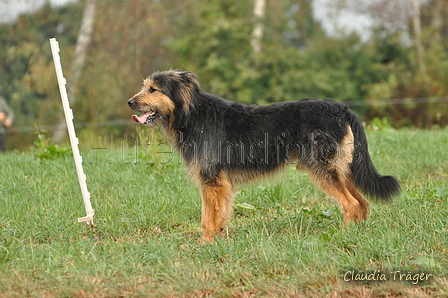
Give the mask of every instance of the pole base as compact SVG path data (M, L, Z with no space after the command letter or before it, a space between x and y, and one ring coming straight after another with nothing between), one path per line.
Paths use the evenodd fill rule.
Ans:
M78 217L78 222L84 222L90 225L92 229L94 228L93 215L90 215L85 217L79 218Z

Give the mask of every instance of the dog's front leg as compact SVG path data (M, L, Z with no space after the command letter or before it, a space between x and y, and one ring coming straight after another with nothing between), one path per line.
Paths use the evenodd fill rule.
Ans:
M202 206L202 237L205 242L213 242L215 236L221 236L226 226L226 223L232 212L233 194L232 187L228 180L221 178L216 178L203 184L201 188Z

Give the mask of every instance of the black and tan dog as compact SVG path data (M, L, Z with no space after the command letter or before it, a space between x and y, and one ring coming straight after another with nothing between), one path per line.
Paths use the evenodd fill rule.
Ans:
M381 176L376 170L369 156L367 142L361 121L347 106L330 99L321 100L313 99L305 99L294 102L280 102L265 106L250 106L225 100L217 96L205 92L200 89L198 78L193 72L174 70L153 73L144 81L142 90L126 102L132 110L142 112L141 116L134 115L133 120L151 127L160 124L166 137L171 140L182 156L189 174L200 187L202 200L202 228L204 241L211 241L224 230L232 209L233 194L237 185L264 176L277 172L290 164L296 165L297 169L306 170L317 186L337 200L343 213L345 222L367 220L369 203L360 192L374 198L387 200L400 192L400 185L393 176Z

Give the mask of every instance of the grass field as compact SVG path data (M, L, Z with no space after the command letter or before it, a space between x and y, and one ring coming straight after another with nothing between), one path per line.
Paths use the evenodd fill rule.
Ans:
M141 148L136 152L131 140L120 149L83 149L84 167L95 213L95 230L75 220L85 214L72 156L68 155L54 160L39 160L31 153L7 153L0 156L1 172L0 195L0 297L281 297L448 297L448 130L396 130L368 131L372 159L381 173L395 175L402 183L403 193L390 204L372 202L370 220L363 226L355 224L346 228L342 227L342 216L336 203L314 187L305 173L298 173L291 168L277 179L240 188L236 197L234 215L229 225L228 236L213 245L200 246L197 241L200 236L200 202L198 190L186 177L178 158L166 147L156 161ZM375 281L352 281L363 276Z

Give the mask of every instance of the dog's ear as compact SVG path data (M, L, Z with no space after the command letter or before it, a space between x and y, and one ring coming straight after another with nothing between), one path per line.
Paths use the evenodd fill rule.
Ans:
M190 108L193 104L193 98L196 92L198 92L200 88L199 83L199 78L195 73L190 71L186 71L176 70L175 73L175 78L178 83L178 95L180 99L183 104L183 108L184 112L189 113Z
M188 71L177 70L179 69L175 70L176 78L179 82L184 84L191 85L195 89L200 87L199 84L199 79L197 75L194 72Z
M185 71L187 72L184 72L184 75L188 78L190 82L199 87L199 79L197 75L193 72L189 71Z

